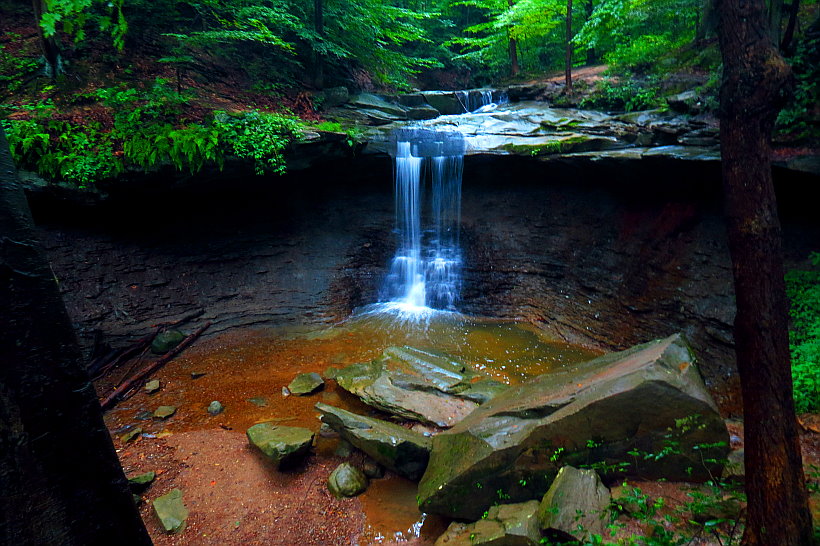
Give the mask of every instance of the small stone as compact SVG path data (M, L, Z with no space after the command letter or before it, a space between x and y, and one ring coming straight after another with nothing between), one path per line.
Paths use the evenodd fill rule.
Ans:
M324 381L318 373L313 372L311 373L304 373L296 376L287 387L292 394L301 396L311 394L317 391L324 385Z
M224 411L224 406L220 402L215 400L210 403L206 411L211 415L218 415Z
M159 419L166 419L172 416L176 413L177 408L174 406L167 406L163 405L158 407L153 413L153 417Z
M255 397L247 399L247 401L257 406L258 407L264 407L268 405L268 402L266 398L262 397Z
M310 430L299 427L292 427L277 425L271 422L267 422L254 425L247 429L246 433L250 443L271 459L279 466L289 464L299 459L307 453L312 443L314 435Z
M379 479L383 477L385 472L383 467L379 464L371 459L366 459L362 466L362 470L367 477L371 479Z
M346 440L342 438L339 441L334 453L334 455L343 458L347 458L352 454L353 450L353 446Z
M132 493L132 499L135 505L135 506L139 506L141 504L142 500L142 499L139 495L135 494Z
M331 426L326 423L322 423L319 430L319 436L326 438L335 438L339 437L339 433L334 430Z
M166 533L178 533L184 529L186 521L188 515L188 511L184 505L182 498L183 492L178 489L173 489L168 493L160 497L153 501L153 508L158 518Z
M133 493L141 493L147 489L156 478L156 473L150 470L149 472L143 473L128 479L128 481L130 488Z
M141 427L136 427L131 429L127 432L123 434L119 437L122 442L125 443L131 442L141 434L143 430Z
M341 463L331 474L328 479L328 487L331 493L338 498L345 497L353 497L365 491L368 485L368 480L363 472L349 463Z
M147 382L144 387L144 391L148 394L152 394L160 390L161 385L159 380L152 380Z
M207 375L207 372L197 371L195 371L190 373L191 379L194 380L198 379Z
M282 387L282 395L283 397L287 397L291 394L288 388L286 387Z
M135 414L134 418L141 421L150 420L153 416L152 412L146 410L142 410Z
M186 337L183 333L177 330L168 330L159 333L152 342L151 347L151 351L155 354L165 354L178 345Z

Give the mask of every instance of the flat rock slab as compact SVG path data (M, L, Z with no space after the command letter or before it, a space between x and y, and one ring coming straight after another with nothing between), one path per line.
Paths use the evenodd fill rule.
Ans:
M304 373L296 376L287 387L291 394L298 395L307 395L315 392L324 386L324 381L318 373L313 372L311 373Z
M322 413L321 420L335 431L344 439L383 466L411 480L418 480L425 470L429 457L431 440L421 434L392 423L359 415L318 402L315 408Z
M369 483L367 478L362 471L349 463L341 463L330 475L328 479L328 488L332 494L338 498L347 497L352 497L360 494L366 490Z
M436 541L435 546L476 546L480 545L507 546L532 546L540 544L541 535L539 529L537 514L539 506L538 501L533 500L524 503L497 505L490 508L487 512L486 517L474 523L467 524L456 522L451 523L447 530Z
M371 406L404 418L445 428L459 422L481 404L506 389L505 385L482 375L444 354L407 347L389 347L379 359L370 362L355 364L334 372L335 378L340 386L358 397Z
M153 417L159 419L166 419L172 416L176 413L177 409L175 406L170 406L164 405L158 407L153 413Z
M722 460L728 450L728 431L694 366L695 356L681 335L669 337L540 376L500 394L480 407L451 429L433 437L431 456L427 470L419 485L420 510L460 519L476 519L497 500L496 491L504 491L512 502L543 497L561 466L587 464L600 461L613 466L633 459L627 452L637 450L648 453L660 453L673 442L677 442L676 451L658 459L642 459L624 470L649 478L666 478L674 480L707 480L710 475L720 475L720 465L702 463L711 459ZM696 451L691 448L699 444L718 444L712 448Z
M309 451L314 435L310 430L299 427L292 427L277 425L273 422L266 422L251 426L246 432L249 442L277 464L279 467L293 463L301 458Z
M153 505L154 511L164 530L168 533L177 533L183 530L188 516L188 511L183 502L182 498L183 494L180 489L173 489L168 493L154 500Z
M565 541L583 541L591 535L604 533L608 519L608 509L611 498L609 490L604 486L596 472L588 469L578 469L565 465L559 472L550 488L543 498L538 509L538 523L544 534L554 540Z

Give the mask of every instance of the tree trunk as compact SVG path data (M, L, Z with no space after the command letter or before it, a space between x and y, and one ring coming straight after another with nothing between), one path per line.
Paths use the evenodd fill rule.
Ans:
M597 60L597 55L594 47L588 47L586 57L586 62L588 65L592 65L596 64ZM585 4L585 9L586 21L589 21L594 11L594 5L592 0L590 0Z
M572 0L567 0L566 27L566 41L565 64L565 90L567 95L571 95L573 91L572 88L572 25Z
M771 36L772 44L779 45L781 38L781 28L783 5L783 0L770 0L769 11L769 31Z
M780 50L787 55L792 55L794 52L794 35L796 27L800 4L799 0L792 0L792 1L789 7L789 17L786 29L780 44Z
M0 463L0 544L29 545L54 544L77 546L100 544L150 545L150 541L134 504L123 472L103 420L96 394L82 365L80 352L54 277L35 237L33 223L23 191L11 160L5 134L0 125L0 325Z
M33 0L32 5L33 5L34 15L40 41L40 46L47 64L46 68L48 76L53 80L58 76L61 70L61 60L60 49L54 36L46 37L40 23L45 9L44 0Z
M324 86L324 61L321 54L315 51L314 78L314 84L317 89L322 89ZM320 37L324 37L323 6L323 0L314 0L314 26L315 30Z
M698 24L696 29L695 42L697 43L703 41L716 31L717 23L717 14L715 10L715 0L703 0Z
M775 117L790 79L788 67L771 44L763 0L719 0L719 36L724 68L720 97L721 115L720 131L723 179L729 247L733 264L737 309L734 333L744 406L746 485L748 508L743 544L758 546L793 546L812 544L812 522L808 507L792 393L787 325L787 305L783 272L780 229L770 163L770 139Z
M512 77L517 76L520 70L519 66L517 50L517 42L515 38L511 37L511 32L510 34L508 46L509 50L510 65L511 67L510 71ZM514 4L514 0L508 0L508 4L511 9Z

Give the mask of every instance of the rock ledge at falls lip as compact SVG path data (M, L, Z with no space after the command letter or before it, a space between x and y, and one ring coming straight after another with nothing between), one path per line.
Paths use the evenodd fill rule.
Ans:
M695 357L681 334L669 337L543 375L505 391L477 409L451 429L433 437L430 461L419 486L419 503L421 511L461 519L478 519L487 508L498 501L497 492L502 491L509 503L541 498L562 465L582 466L601 461L609 465L634 460L636 465L625 469L647 478L702 481L720 473L720 464L703 464L703 460L722 459L728 450L728 435L726 427L694 366ZM636 449L648 453L660 453L672 441L679 442L678 450L654 461L631 457L628 452ZM706 444L713 446L696 452L692 447Z
M627 149L639 158L647 155L704 161L719 161L718 138L718 126L712 121L658 110L620 114L609 114L597 111L562 108L551 108L545 103L532 101L506 104L489 111L443 116L430 120L415 123L412 127L460 133L465 137L467 155L489 154L494 155L519 155L548 161L557 157L584 153L598 155ZM408 126L401 121L370 128L365 135L366 144L364 153L379 154L389 153L390 136L396 129Z

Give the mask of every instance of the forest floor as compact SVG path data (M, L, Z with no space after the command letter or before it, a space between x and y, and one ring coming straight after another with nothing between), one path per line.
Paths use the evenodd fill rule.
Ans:
M243 431L254 423L272 420L317 431L319 422L313 405L320 401L363 414L376 413L330 381L321 392L305 397L283 396L282 389L297 373L315 371L320 373L328 366L372 358L379 352L369 341L350 332L334 334L328 329L313 335L294 335L292 330L236 330L200 341L154 375L162 383L161 391L150 395L140 391L105 415L122 464L129 477L153 470L158 478L142 497L140 511L155 544L279 544L284 545L399 544L431 545L449 523L441 517L422 516L416 507L416 484L388 472L384 478L373 480L364 495L348 499L335 499L327 489L327 477L340 462L362 463L362 453L337 453L338 438L317 435L314 451L300 466L281 472L248 444ZM692 545L720 545L718 539L705 532L698 536L684 523L671 524L662 519L709 491L694 484L629 480L629 487L639 487L648 497L648 505L663 497L663 506L655 520L672 532L690 533ZM163 533L150 502L174 488L182 489L184 502L190 513L185 530L173 536ZM820 464L820 415L803 415L801 440L807 472L815 472L813 482L816 486ZM650 522L623 516L617 521L623 526L611 540L649 533ZM739 421L728 421L732 449L743 448L743 424ZM163 421L146 415L160 405L175 405L177 413ZM144 429L140 437L125 443L120 436L135 425ZM220 400L226 411L213 417L205 409L212 400ZM119 372L96 384L99 393L106 392ZM812 495L813 511L820 516L820 496Z

